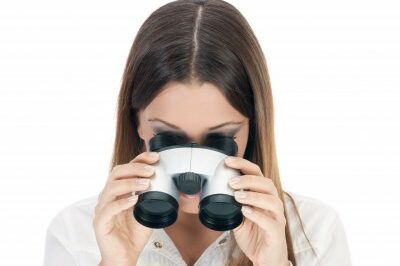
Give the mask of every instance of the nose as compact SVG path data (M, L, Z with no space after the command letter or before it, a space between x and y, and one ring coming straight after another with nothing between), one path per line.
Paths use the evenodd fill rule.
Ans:
M188 143L194 143L201 144L202 140L202 134L199 134L195 135L188 135L187 139Z

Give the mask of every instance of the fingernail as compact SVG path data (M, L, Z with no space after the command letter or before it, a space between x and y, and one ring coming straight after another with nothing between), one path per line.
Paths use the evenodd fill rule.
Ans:
M136 178L136 182L139 184L141 184L145 185L149 184L150 180L146 178L138 178L137 180Z
M146 171L153 171L154 170L154 166L149 165L145 165L144 168Z
M159 154L156 152L149 152L149 156L152 157L156 158L156 156L157 158Z
M231 178L229 181L230 184L234 184L239 182L240 180L240 178L238 177L233 177L235 178Z
M236 159L235 157L226 157L225 160L225 162L230 163L234 162Z
M242 212L246 214L248 214L252 213L252 209L250 207L246 206L242 206Z
M240 191L236 191L235 194L236 197L239 198L246 198L247 196L246 192Z

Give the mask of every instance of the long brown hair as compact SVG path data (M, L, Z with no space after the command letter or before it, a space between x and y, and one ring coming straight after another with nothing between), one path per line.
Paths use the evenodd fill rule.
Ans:
M176 81L187 83L196 82L200 83L207 82L215 84L221 91L233 107L249 119L249 136L244 158L258 164L264 175L272 179L279 193L280 198L284 202L284 192L281 186L275 147L273 102L266 60L257 39L247 21L237 9L229 3L219 0L188 0L186 1L173 1L158 8L147 18L139 30L131 48L126 64L119 94L117 116L116 134L112 161L110 169L116 165L127 163L139 154L145 151L145 146L137 133L138 111L144 109L156 96L167 82ZM289 261L296 265L287 212L285 207L286 227L286 237ZM241 252L237 260L231 260L229 265L252 265L251 261Z

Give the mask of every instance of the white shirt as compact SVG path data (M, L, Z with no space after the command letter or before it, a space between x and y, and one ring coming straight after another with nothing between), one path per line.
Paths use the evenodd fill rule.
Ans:
M288 210L288 223L291 231L294 247L294 251L298 266L351 266L351 260L344 228L338 213L331 207L315 199L290 192L286 192L294 198L303 222L305 229L318 257L314 255L302 231L291 202L285 193L285 204ZM78 201L63 209L53 218L48 227L45 246L44 266L71 266L75 265L86 266L98 266L101 260L101 255L98 248L92 223L94 216L94 209L97 203L98 195ZM163 229L153 229L153 232L138 259L137 265L142 266L152 265L175 266L187 266L173 242ZM224 231L203 253L193 266L219 266L227 263L229 247L235 243L234 236L228 231ZM238 254L240 248L236 247L233 256Z

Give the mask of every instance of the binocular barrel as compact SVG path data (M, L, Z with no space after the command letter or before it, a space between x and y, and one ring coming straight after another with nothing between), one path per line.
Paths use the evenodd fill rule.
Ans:
M228 180L232 177L240 175L240 171L224 166L224 160L225 156L233 156L237 154L237 146L233 138L216 134L206 140L205 145L201 145L194 143L186 143L178 136L171 134L158 134L149 141L150 150L159 152L160 160L155 164L156 170L149 190L140 192L138 201L134 208L133 213L136 220L143 225L152 228L163 228L173 224L177 220L179 204L179 193L194 194L200 192L199 219L203 225L213 230L221 231L230 230L240 225L243 219L241 211L241 204L235 200L232 189L228 186Z

